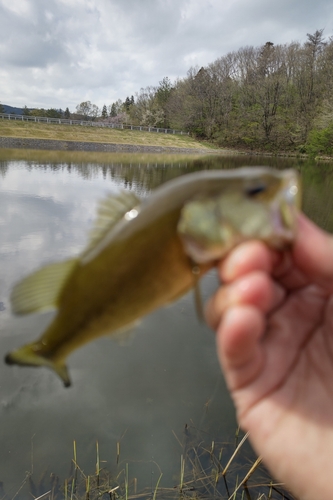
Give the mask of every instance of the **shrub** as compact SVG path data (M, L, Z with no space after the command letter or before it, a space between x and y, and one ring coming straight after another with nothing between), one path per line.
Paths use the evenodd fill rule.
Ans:
M318 130L313 130L309 133L308 140L306 146L306 151L309 155L313 156L322 155L333 155L333 122L328 127Z

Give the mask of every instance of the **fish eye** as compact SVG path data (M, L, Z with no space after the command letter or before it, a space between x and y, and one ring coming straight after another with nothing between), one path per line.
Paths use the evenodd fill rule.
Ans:
M246 195L250 197L254 197L259 194L265 191L266 189L266 185L262 184L254 186L253 186L246 188L245 193Z

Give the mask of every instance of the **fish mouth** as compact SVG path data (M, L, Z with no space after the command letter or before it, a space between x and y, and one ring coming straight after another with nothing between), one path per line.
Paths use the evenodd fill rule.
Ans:
M280 208L278 208L273 210L271 214L272 230L272 234L269 239L270 244L277 249L282 249L287 246L291 244L294 238L294 227L286 226L284 218L281 212Z
M271 219L273 234L273 245L277 248L282 248L292 243L295 237L296 223L296 217L301 205L301 191L298 176L294 173L292 171L286 180L284 187L273 203L271 209Z

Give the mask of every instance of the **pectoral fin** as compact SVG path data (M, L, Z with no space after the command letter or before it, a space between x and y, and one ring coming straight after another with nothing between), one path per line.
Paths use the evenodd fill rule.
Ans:
M60 377L63 382L65 387L69 387L71 383L66 365L62 362L55 362L49 359L38 353L38 349L36 349L36 344L28 344L8 354L7 354L5 358L5 362L10 365L15 364L23 366L44 366L49 368L53 370Z

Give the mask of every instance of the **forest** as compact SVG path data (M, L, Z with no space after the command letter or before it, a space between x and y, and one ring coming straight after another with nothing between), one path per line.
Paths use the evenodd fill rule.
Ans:
M127 101L126 112L134 124L150 124L156 126L176 128L189 131L198 138L209 140L222 147L231 147L274 151L289 150L318 154L333 154L333 37L325 41L322 30L318 30L313 34L307 34L305 43L293 42L283 45L275 45L269 41L260 47L247 46L223 56L205 67L199 68L190 68L186 77L172 84L168 78L164 78L157 87L147 87L136 94L134 102Z
M79 117L147 126L177 129L190 132L195 138L208 141L220 147L274 152L279 151L326 155L333 155L333 37L325 38L322 28L313 34L307 34L304 44L296 41L282 45L276 45L270 41L259 47L247 46L223 56L205 67L190 67L185 78L180 78L173 82L166 76L158 85L142 88L133 96L127 97L125 101L120 100L100 109L89 101L83 102L76 107L76 113L70 113L66 108L65 117ZM38 114L40 110L29 111ZM51 113L56 110L46 110Z

